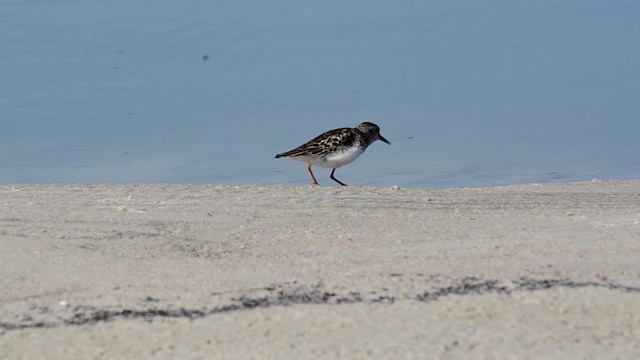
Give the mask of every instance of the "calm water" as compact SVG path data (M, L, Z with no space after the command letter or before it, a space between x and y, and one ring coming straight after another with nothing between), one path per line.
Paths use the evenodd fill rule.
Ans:
M640 1L356 1L185 1L58 1L0 0L0 182L58 183L85 182L172 182L266 184L309 184L305 164L272 156L290 149L324 131L368 121L376 122L393 145L376 142L354 163L337 171L338 178L353 185L420 187L483 186L529 182L640 178ZM327 169L317 169L316 176L321 184L331 184Z

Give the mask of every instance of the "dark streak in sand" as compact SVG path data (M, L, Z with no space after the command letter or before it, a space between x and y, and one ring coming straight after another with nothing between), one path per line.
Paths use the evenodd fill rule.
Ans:
M33 328L52 328L62 326L88 325L120 319L141 319L145 321L151 321L156 318L170 318L197 319L212 315L229 312L279 306L285 306L305 304L329 304L333 305L357 303L385 303L392 304L398 299L394 296L384 295L365 300L359 292L351 292L346 295L339 295L333 292L322 290L324 284L317 284L310 290L288 290L279 285L273 285L263 289L271 291L277 291L276 295L251 298L244 296L233 299L234 303L209 309L160 309L154 308L143 310L103 310L88 306L80 306L74 307L75 312L71 317L60 322L36 322L23 324L17 323L0 322L0 328L6 331ZM463 296L468 295L501 294L511 294L515 292L530 291L540 291L555 288L580 288L593 287L629 293L640 293L640 287L634 287L608 282L578 282L567 279L536 279L522 278L512 282L515 286L511 287L501 284L496 280L481 280L475 277L463 278L459 284L423 292L410 299L422 302L432 302L451 295ZM147 297L147 301L158 301L158 299Z

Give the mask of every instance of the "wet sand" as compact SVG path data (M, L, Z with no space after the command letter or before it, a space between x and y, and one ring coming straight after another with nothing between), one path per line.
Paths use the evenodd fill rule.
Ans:
M596 181L585 183L450 189L382 189L355 187L188 185L0 185L0 270L3 279L0 295L0 358L290 358L369 358L475 358L638 358L640 352L640 181Z

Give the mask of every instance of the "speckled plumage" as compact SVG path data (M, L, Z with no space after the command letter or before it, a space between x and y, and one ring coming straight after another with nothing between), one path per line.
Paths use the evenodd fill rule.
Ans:
M340 128L328 131L316 137L304 144L292 150L282 153L276 155L275 158L286 157L307 163L309 172L312 178L314 184L319 185L311 169L311 165L333 168L330 177L332 179L341 185L347 186L333 176L336 169L352 162L360 156L370 144L377 140L381 140L388 144L392 144L380 134L380 130L378 126L369 122L364 122L354 128Z

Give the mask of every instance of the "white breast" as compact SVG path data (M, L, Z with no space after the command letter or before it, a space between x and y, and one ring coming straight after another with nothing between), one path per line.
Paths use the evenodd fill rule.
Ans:
M312 162L312 164L317 166L331 168L338 168L345 165L350 163L357 159L365 150L361 147L353 147L345 149L344 151L328 155L323 161Z

